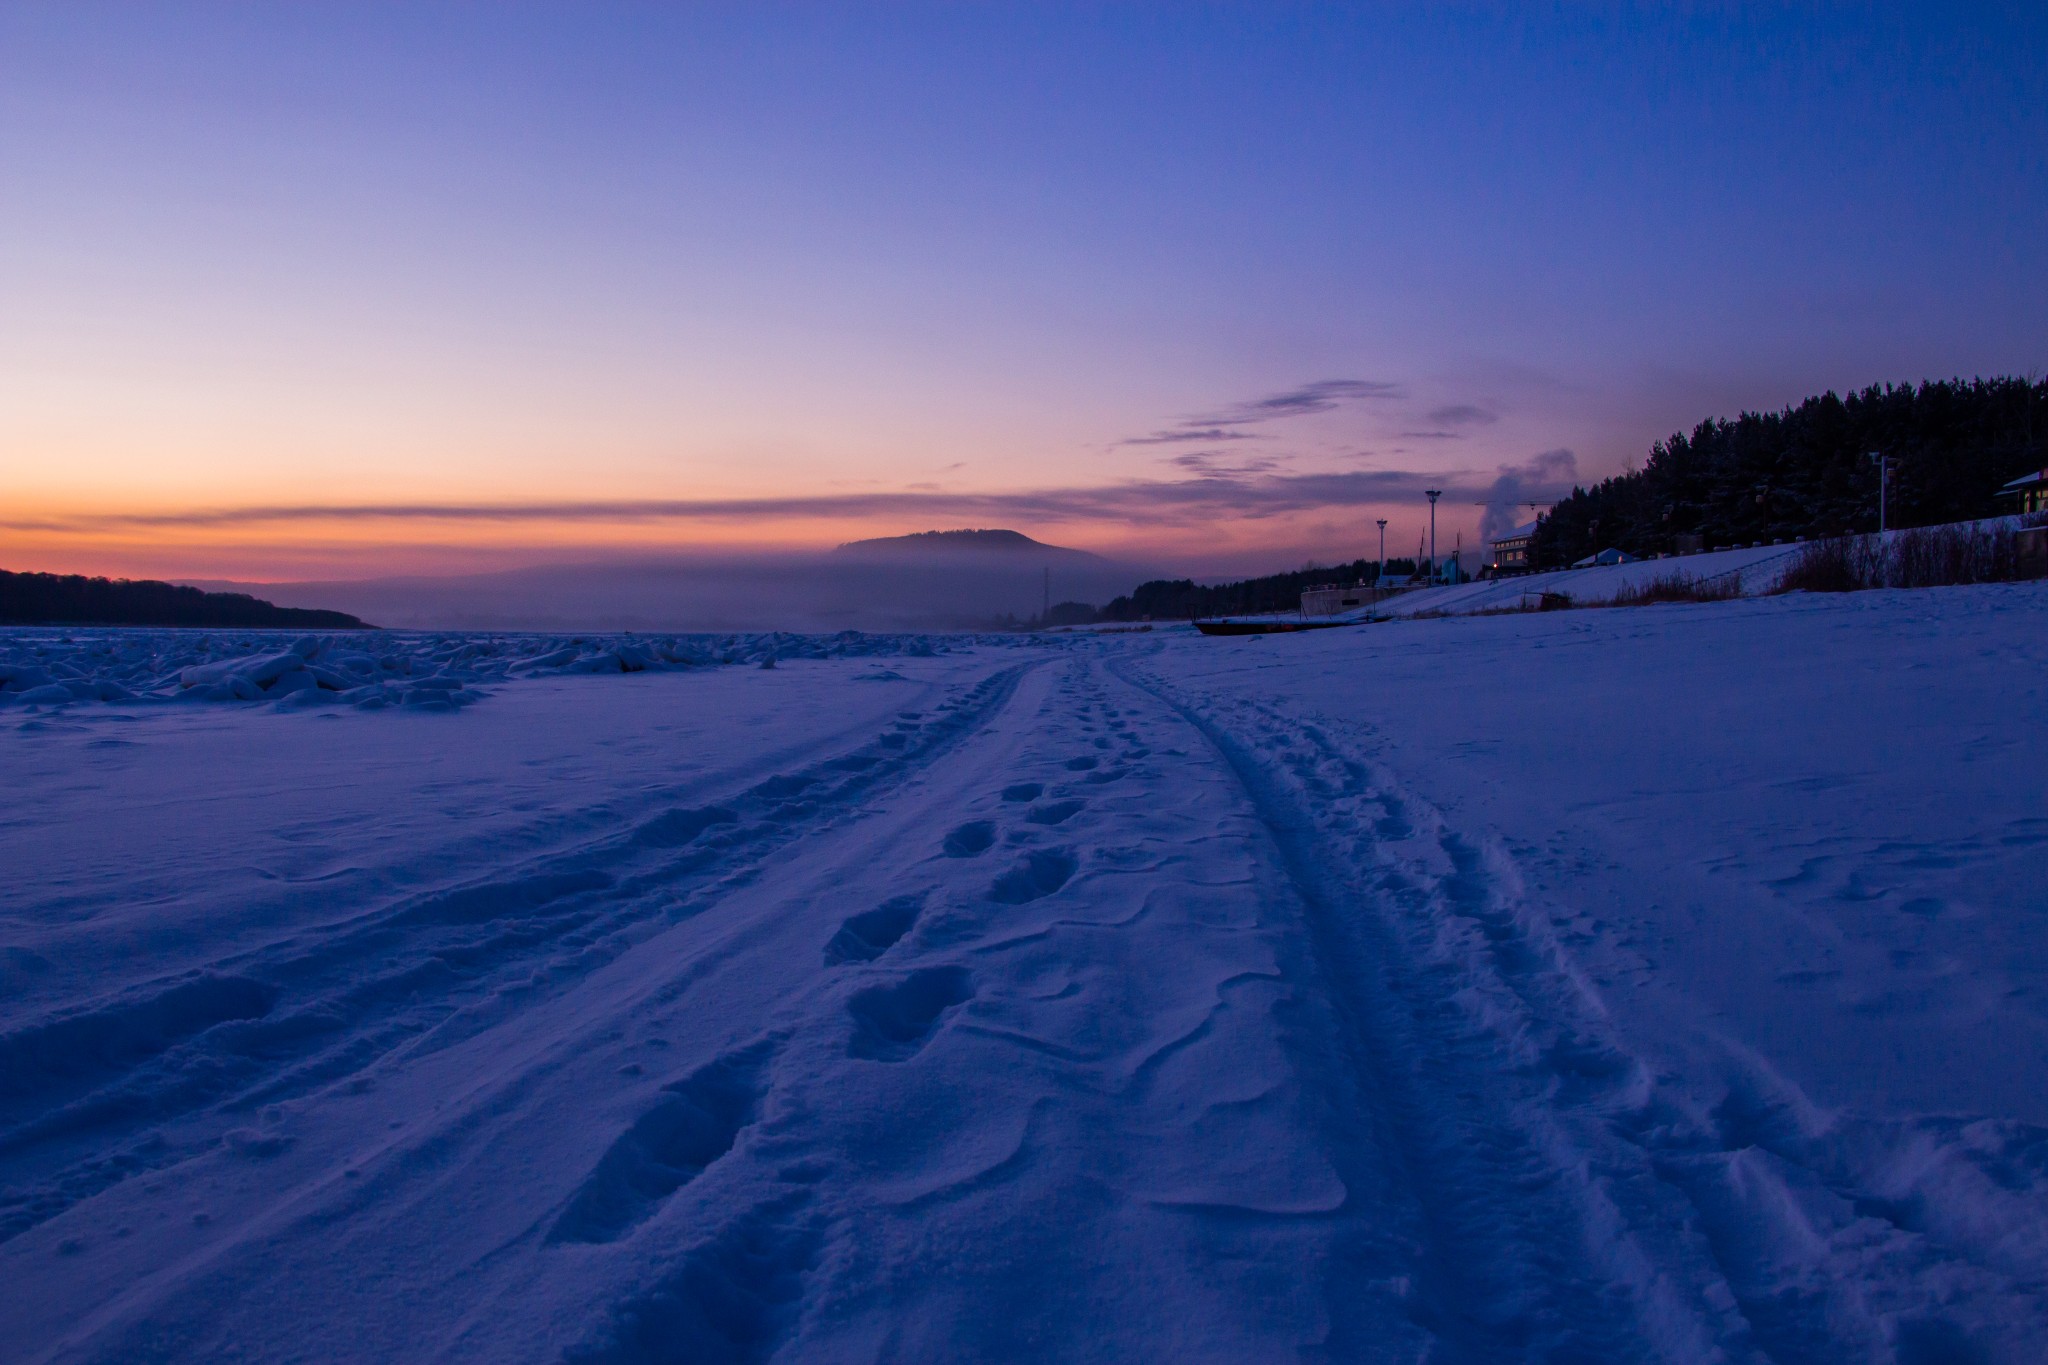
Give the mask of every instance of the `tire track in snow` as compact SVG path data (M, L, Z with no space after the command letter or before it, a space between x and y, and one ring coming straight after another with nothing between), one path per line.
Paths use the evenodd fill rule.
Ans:
M1640 1080L1632 1063L1572 1003L1573 985L1551 980L1544 953L1488 904L1484 867L1469 845L1446 830L1438 867L1373 868L1372 847L1406 833L1414 813L1388 794L1372 792L1363 772L1311 726L1247 708L1226 720L1175 695L1164 683L1118 662L1110 672L1181 714L1232 771L1264 825L1303 907L1308 948L1346 1036L1348 1076L1331 1078L1332 1090L1358 1107L1329 1142L1339 1152L1360 1132L1381 1133L1402 1167L1420 1247L1415 1315L1454 1360L1754 1359L1741 1326L1725 1312L1726 1286L1676 1218L1677 1236L1655 1230L1674 1204L1642 1173L1623 1191L1601 1169L1608 1152L1588 1149L1565 1109L1621 1103ZM1441 941L1461 917L1482 927L1467 943Z
M366 1357L556 1358L611 1361L1159 1355L1467 1360L1970 1360L1973 1341L1924 1316L1896 1331L1817 1280L1799 1292L1740 1236L1788 1185L1778 1156L1811 1157L1762 1088L1704 1125L1670 1103L1617 1041L1498 853L1371 769L1339 735L1260 709L1178 703L1142 682L1106 706L1098 661L1070 655L1017 694L966 709L959 730L924 759L919 727L857 770L811 765L616 833L617 862L535 863L521 918L616 912L636 928L586 972L538 970L604 942L524 941L445 989L429 976L405 1034L357 1033L371 1096L325 1095L319 1134L362 1169L318 1183L243 1174L256 1215L215 1228L198 1253L74 1338L81 1354L201 1355L206 1342L269 1359L340 1340L350 1278L366 1265L387 1276L393 1324L350 1347ZM397 902L387 945L502 930L482 898ZM260 1123L205 1178L289 1167L306 1149L269 1157ZM166 1058L230 1025L184 1003L165 1014ZM401 1136L360 1141L348 1124L387 1111L414 1121ZM302 1054L258 1078L305 1096ZM258 1302L278 1282L307 1299L283 1314ZM248 1122L218 1102L192 1108L194 1123ZM842 803L830 799L843 770L873 777ZM1326 1149L1339 1181L1287 1156ZM713 840L759 833L699 863ZM489 1225L463 1245L456 1219Z
M0 1244L112 1185L206 1150L261 1110L455 1042L568 987L662 927L712 908L789 844L861 813L868 802L934 764L1006 704L1035 661L998 670L937 707L900 717L887 733L851 752L759 780L720 802L669 810L468 885L418 894L124 994L0 1038L8 1088L0 1091L0 1157L11 1177L0 1197Z
M1483 1039L1498 1073L1491 1090L1507 1120L1557 1172L1548 1182L1581 1208L1578 1238L1594 1269L1625 1290L1646 1334L1678 1358L1758 1359L1831 1365L1866 1362L2032 1361L2048 1314L2048 1242L2042 1239L2043 1135L2014 1123L1941 1118L1888 1121L1820 1111L1764 1060L1732 1040L1705 1034L1674 1076L1632 1057L1544 907L1531 903L1512 859L1492 841L1458 833L1437 812L1319 726L1254 701L1190 708L1257 782L1271 783L1311 856L1322 859L1361 910L1395 967L1379 978L1412 1001L1435 981L1438 1005L1414 1005L1418 1046L1446 1036L1458 1048Z

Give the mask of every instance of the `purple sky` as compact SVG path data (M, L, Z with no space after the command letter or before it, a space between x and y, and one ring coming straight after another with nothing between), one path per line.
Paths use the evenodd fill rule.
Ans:
M1421 487L1448 487L1438 535L1476 537L1484 498L1538 498L1640 461L1652 441L1701 419L1873 382L2040 370L2048 301L2048 13L2037 6L1566 9L1276 6L66 5L0 5L1 537L7 567L246 577L325 577L679 550L808 545L935 526L992 525L1203 573L1268 569L1375 553L1372 519L1388 516L1390 550L1411 548L1425 521Z

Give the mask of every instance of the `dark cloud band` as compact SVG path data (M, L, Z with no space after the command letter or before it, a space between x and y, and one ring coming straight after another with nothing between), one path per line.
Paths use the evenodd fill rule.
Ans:
M1486 491L1485 486L1436 472L1366 471L1299 474L1255 473L1236 469L1173 480L1131 481L1095 487L976 493L909 491L745 499L562 501L517 504L399 503L348 505L291 505L86 515L0 522L14 532L73 533L219 528L315 522L449 522L570 525L673 520L732 523L895 516L926 519L967 517L990 525L1010 521L1168 524L1225 517L1256 519L1321 509L1418 500L1425 485L1446 488L1448 496L1469 500Z

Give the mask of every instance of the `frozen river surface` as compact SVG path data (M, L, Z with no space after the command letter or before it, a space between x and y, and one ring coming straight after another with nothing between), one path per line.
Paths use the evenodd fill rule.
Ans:
M11 1360L936 1361L940 1360L2026 1362L2048 1353L2048 590L2018 585L1413 623L1228 642L1169 631L1009 647L985 641L727 649L770 670L672 649L673 671L580 671L595 645L541 668L502 642L406 664L389 644L196 649L185 636L9 637L16 673L0 734L0 1354Z

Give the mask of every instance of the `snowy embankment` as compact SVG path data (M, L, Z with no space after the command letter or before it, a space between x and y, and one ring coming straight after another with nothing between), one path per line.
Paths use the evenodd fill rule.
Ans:
M461 714L107 704L0 713L7 902L0 923L0 1335L13 1359L923 1360L928 1359L2035 1361L2048 1347L2048 811L2048 592L2033 584L1389 624L1356 631L1218 641L1170 632L761 669L532 678Z
M1572 606L1603 606L1661 583L1684 583L1734 596L1763 596L1778 591L1785 575L1810 542L1801 541L1743 546L1701 553L1546 571L1413 591L1387 600L1377 610L1348 613L1352 617L1491 614L1539 608L1546 596L1567 598ZM1951 532L1979 535L2018 531L2029 519L2010 515L1935 527L1892 531L1853 538L1862 544L1895 545L1912 537Z
M82 628L0 630L0 702L42 706L91 701L275 702L292 707L341 703L371 710L393 705L444 711L481 698L487 685L528 677L651 672L794 659L921 655L971 645L1014 642L1020 637L842 634L558 635L501 635L335 632L301 635L257 631L119 630Z
M1411 616L1424 613L1456 615L1512 611L1537 606L1544 594L1563 594L1577 605L1609 604L1624 592L1639 591L1659 581L1681 577L1704 586L1729 587L1737 594L1753 596L1773 592L1801 543L1756 546L1602 566L1547 571L1403 593L1384 602L1377 614L1384 616Z

